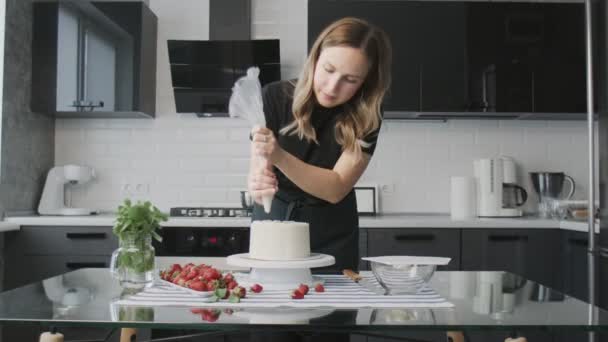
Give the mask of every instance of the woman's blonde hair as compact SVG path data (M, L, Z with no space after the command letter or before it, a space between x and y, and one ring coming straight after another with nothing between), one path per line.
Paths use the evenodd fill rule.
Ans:
M342 146L342 150L352 151L360 155L362 146L367 147L365 143L361 140L380 126L381 116L381 106L386 92L390 86L391 65L392 53L390 41L385 32L364 20L358 18L348 17L336 21L329 25L317 38L311 49L300 76L295 86L292 109L294 117L294 121L280 130L281 134L297 134L300 139L317 142L316 133L311 123L311 117L316 101L313 89L313 83L315 67L321 53L325 48L343 46L361 49L367 57L370 67L367 75L359 90L344 105L344 113L339 118L335 127L336 141Z

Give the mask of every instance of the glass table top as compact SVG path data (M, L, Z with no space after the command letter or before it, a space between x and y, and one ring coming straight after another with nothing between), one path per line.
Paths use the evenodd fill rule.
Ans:
M304 330L324 330L345 331L414 329L429 330L503 329L596 330L608 330L608 312L509 273L502 272L502 288L498 290L499 298L493 290L487 291L480 285L480 279L492 279L498 272L436 272L429 284L446 299L455 305L451 308L397 308L383 309L361 308L357 309L307 308L215 308L211 309L176 306L131 306L118 304L122 290L107 269L81 269L13 290L0 293L0 324L27 323L55 326L128 327L143 327L165 329L181 328L194 329L261 329L271 327Z

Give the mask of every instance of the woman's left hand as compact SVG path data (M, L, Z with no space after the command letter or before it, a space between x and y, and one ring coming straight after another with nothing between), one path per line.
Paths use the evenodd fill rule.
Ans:
M283 152L283 149L279 145L273 133L270 129L263 127L257 127L252 130L252 152L259 156L266 158L270 164L275 165Z

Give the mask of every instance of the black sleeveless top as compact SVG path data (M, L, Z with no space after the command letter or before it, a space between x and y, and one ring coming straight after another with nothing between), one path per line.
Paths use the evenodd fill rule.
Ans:
M333 204L305 192L287 178L276 166L274 170L277 177L279 190L274 198L270 214L265 212L260 205L254 204L252 220L289 220L309 223L311 251L335 256L336 261L335 265L320 269L312 269L316 272L338 273L347 268L358 269L358 256L359 226L355 194L353 189L340 203ZM343 151L335 139L334 127L343 110L341 106L329 109L321 107L314 109L311 120L316 131L318 144L301 139L297 135L281 134L280 130L293 121L292 107L294 84L289 81L281 81L267 84L263 90L263 102L267 128L272 130L280 146L287 152L309 164L332 170ZM370 155L374 152L379 131L375 131L363 139L370 146L361 150Z
M325 108L317 105L312 114L311 123L315 130L318 143L302 140L296 135L287 134L283 135L278 132L293 121L292 106L295 81L278 81L266 85L263 89L263 104L267 127L272 130L280 145L286 152L311 165L328 169L333 169L342 152L342 147L335 139L335 129L336 122L343 113L343 107ZM279 189L292 195L305 198L315 203L326 202L301 190L279 170L275 168L274 170L279 182ZM363 140L370 145L361 149L370 156L374 153L379 132L379 128L375 131L370 133Z

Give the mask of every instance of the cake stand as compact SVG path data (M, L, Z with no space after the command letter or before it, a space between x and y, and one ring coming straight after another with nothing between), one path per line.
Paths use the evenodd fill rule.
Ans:
M230 265L242 267L251 267L250 274L235 274L238 283L248 287L256 283L261 284L265 289L272 290L288 290L297 288L301 284L306 284L311 286L317 283L322 282L321 278L313 276L310 270L312 268L328 266L335 264L335 258L329 255L317 253L312 253L309 257L295 260L283 261L275 261L255 259L249 257L249 253L243 253L232 255L227 257L226 262Z

